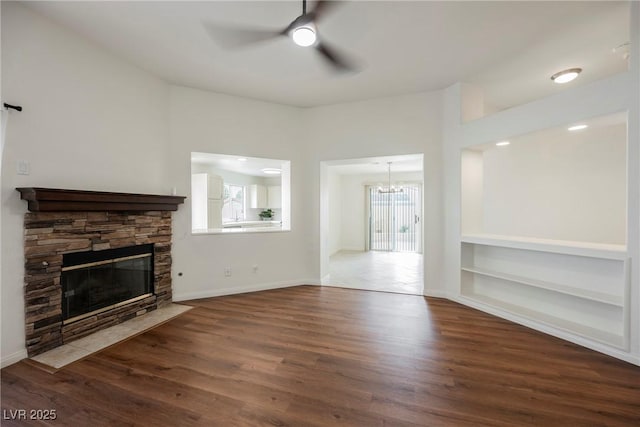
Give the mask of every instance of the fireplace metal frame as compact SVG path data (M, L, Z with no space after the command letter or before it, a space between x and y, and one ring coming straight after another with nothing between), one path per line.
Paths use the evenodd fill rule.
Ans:
M79 321L144 299L155 295L154 291L155 287L154 278L154 244L143 244L120 248L116 248L102 251L90 251L70 253L63 256L63 265L61 268L61 281L65 272L75 271L88 268L100 266L113 265L120 262L137 259L144 259L149 258L149 264L151 268L148 272L151 281L150 288L144 289L150 291L139 295L83 313L68 318L64 318L65 306L65 298L72 295L67 295L70 291L61 283L62 289L62 293L61 306L63 314L62 319L62 325L69 325ZM99 259L95 261L82 262L86 260L95 259ZM70 262L71 265L64 266L64 262Z
M147 293L118 303L95 310L91 312L85 313L62 321L62 325L67 325L78 321L92 316L101 313L117 308L124 306L133 302L139 301L154 295L153 293Z

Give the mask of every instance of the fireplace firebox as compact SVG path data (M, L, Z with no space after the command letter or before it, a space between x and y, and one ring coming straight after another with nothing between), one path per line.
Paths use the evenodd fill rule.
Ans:
M145 244L115 249L69 253L63 255L61 278L62 292L62 316L63 324L69 324L104 311L112 309L153 295L154 271L154 251L153 244Z

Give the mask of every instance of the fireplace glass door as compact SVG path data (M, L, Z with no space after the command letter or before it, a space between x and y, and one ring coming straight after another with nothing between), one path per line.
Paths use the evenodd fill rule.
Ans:
M63 319L67 322L83 318L98 311L125 303L135 299L151 295L153 291L153 258L151 250L144 253L128 254L114 258L93 261L71 266L64 266L61 277L63 293L62 303ZM108 254L98 253L101 258Z

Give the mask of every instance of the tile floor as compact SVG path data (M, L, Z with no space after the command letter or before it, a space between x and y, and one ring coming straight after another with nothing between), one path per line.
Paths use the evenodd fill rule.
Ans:
M125 322L97 332L33 357L30 359L55 369L58 369L100 350L136 335L146 330L158 325L191 309L193 307L177 304L171 304Z
M367 252L355 251L341 251L330 257L330 278L322 285L380 291L421 295L423 290L423 255L418 253L371 251Z

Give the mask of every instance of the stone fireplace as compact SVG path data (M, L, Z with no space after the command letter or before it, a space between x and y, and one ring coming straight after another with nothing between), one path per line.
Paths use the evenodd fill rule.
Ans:
M185 198L180 196L162 196L33 188L19 188L22 199L29 201L29 212L25 214L24 227L26 345L30 357L92 333L151 311L172 301L171 278L171 214Z

